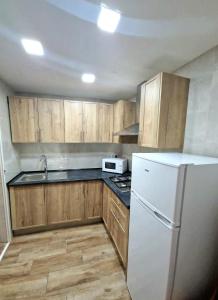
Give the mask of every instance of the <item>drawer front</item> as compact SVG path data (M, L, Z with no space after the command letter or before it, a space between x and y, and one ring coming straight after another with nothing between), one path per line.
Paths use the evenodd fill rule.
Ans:
M116 217L113 213L112 209L110 212L110 233L113 240L119 253L119 254L124 265L125 266L126 266L127 258L127 252L128 242L127 233L125 233L121 227L119 222Z
M123 212L117 205L114 200L112 200L110 205L111 209L111 210L113 213L113 214L116 218L123 230L124 231L126 232L128 229L128 222L127 215L123 213Z
M158 210L170 220L175 223L179 224L179 208L181 204L181 199L182 195L181 188L181 184L183 183L184 169L181 169L157 163L134 156L133 158L132 175L132 190L138 194L143 200L153 206L153 208Z

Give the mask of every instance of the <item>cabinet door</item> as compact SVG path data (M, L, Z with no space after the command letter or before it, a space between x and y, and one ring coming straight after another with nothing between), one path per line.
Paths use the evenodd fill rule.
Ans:
M98 141L104 143L108 143L113 141L113 135L112 137L113 131L113 105L109 104L100 103L99 105L98 103L98 107L99 125L98 123L99 131L99 136Z
M124 104L124 128L128 127L136 123L136 104L135 102L125 101Z
M98 142L98 104L96 103L83 103L83 138L84 142Z
M84 202L83 183L79 182L73 183L64 183L50 184L46 186L45 191L46 202L47 214L47 224L54 224L70 222L75 221L82 221L84 218Z
M93 219L102 217L102 192L103 188L102 186L102 182L98 181L91 181L84 183L85 206L85 218L88 219Z
M128 237L120 225L118 220L114 214L114 213L112 210L110 213L110 233L113 240L115 244L121 259L125 267L127 263L127 253L128 241Z
M104 184L103 191L103 207L102 214L103 220L107 228L108 228L109 222L109 216L110 202L111 192L109 188L108 188L106 184Z
M45 143L60 143L64 142L64 104L62 100L61 100L60 100L38 99L38 104L39 122L40 138L40 142Z
M124 123L124 101L122 100L118 100L114 105L114 120L113 133L117 133L119 131L123 129ZM115 143L119 143L119 136L113 136L113 142Z
M10 120L11 124L12 140L15 143L33 143L37 142L38 138L38 125L37 102L37 98L12 97L9 100Z
M161 76L159 75L156 77L148 83L147 82L143 101L140 106L144 108L143 119L143 127L140 138L141 145L151 147L158 147L158 134L160 104L160 100L161 80Z
M12 227L14 230L18 229L36 227L34 226L46 225L46 214L45 210L44 191L44 185L27 185L29 186L11 187L10 190L11 212L12 218Z
M138 144L142 146L145 141L144 140L143 134L144 126L144 119L145 103L145 97L146 87L146 83L145 83L141 86L140 97L140 102L139 119L139 127Z
M82 111L82 102L66 101L65 99L64 103L65 123L65 142L68 143L73 143L82 142L83 140L83 135L82 137L83 130Z

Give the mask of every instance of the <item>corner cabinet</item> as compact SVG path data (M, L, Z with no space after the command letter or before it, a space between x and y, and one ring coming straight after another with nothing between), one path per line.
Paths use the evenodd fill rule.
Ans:
M120 100L114 104L114 120L113 133L116 133L136 123L136 104L135 102ZM122 142L119 136L115 136L113 137L113 141L114 143L118 143Z
M147 82L142 87L141 92L139 138L139 144L140 146L164 149L181 149L183 146L186 117L189 85L189 79L175 75L166 73L161 73Z

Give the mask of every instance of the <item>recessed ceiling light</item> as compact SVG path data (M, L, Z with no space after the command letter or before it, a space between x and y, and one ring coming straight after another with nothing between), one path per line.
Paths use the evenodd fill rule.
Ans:
M99 28L103 30L111 33L115 32L116 29L120 20L120 13L117 11L116 11L109 9L103 5L102 4L100 13L99 15L97 24Z
M86 83L94 83L95 82L95 78L96 78L94 74L90 73L84 73L82 76L82 81Z
M40 42L36 40L26 39L22 39L21 42L25 50L28 54L41 56L45 54L44 53L43 47L41 43L42 42Z

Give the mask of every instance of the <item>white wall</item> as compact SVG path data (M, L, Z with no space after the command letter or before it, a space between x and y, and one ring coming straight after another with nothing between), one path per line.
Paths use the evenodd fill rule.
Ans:
M20 166L23 171L42 170L43 165L40 161L40 157L43 153L47 156L48 160L48 170L69 169L99 168L101 168L101 164L102 158L106 157L110 157L116 154L120 155L122 151L122 146L113 144L27 144L25 145L19 144L15 146L20 158Z
M218 46L217 46L176 71L177 74L191 78L188 103L187 119L185 135L184 152L191 153L213 156L218 156Z
M7 96L11 95L12 91L0 80L0 188L0 241L6 242L11 239L10 220L9 199L6 184L7 180L8 181L20 172L19 159L18 154L11 142L9 118L7 100Z
M5 178L6 182L7 182L17 174L20 170L19 160L19 156L14 146L11 142L11 139L10 126L8 108L7 97L13 94L12 90L5 84L1 81L0 82L0 121L1 139L3 156L4 170Z

